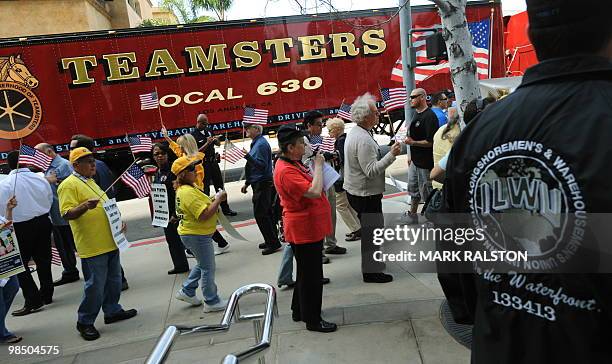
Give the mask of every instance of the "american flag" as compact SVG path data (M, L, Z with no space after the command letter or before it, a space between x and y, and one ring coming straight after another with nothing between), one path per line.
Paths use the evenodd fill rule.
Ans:
M155 109L159 107L158 93L155 91L150 93L140 95L141 110Z
M38 150L26 145L21 145L19 152L18 164L24 164L31 165L41 169L42 171L46 171L49 167L53 159L42 152Z
M343 119L351 121L351 105L343 103L342 103L338 110L337 116Z
M132 188L138 198L143 198L148 196L151 190L149 182L146 176L142 170L138 165L133 165L121 175L121 180L125 183Z
M387 112L400 108L404 108L407 100L406 88L402 87L399 88L382 88L380 91L385 108Z
M489 18L481 21L468 23L468 27L472 37L472 42L474 57L477 67L478 79L484 79L489 78L488 70L489 64L489 48L490 22ZM415 80L417 85L429 77L439 73L449 72L448 61L444 61L437 65L419 67L415 68ZM413 45L416 49L416 61L419 63L431 62L426 56L426 43L425 39L429 34L418 33L413 36ZM403 82L402 63L402 59L400 56L392 70L391 79L399 82ZM432 27L436 24L431 24L422 27Z
M228 140L225 142L225 146L223 154L223 158L229 162L233 164L245 157L246 153L242 148L238 148L232 143Z
M128 137L128 140L132 153L145 152L150 152L152 148L152 142L151 138L147 137Z
M317 150L322 152L326 152L333 153L335 149L334 144L335 146L335 139L330 137L322 137L319 135L314 136L310 136L309 140L313 151Z
M266 125L268 124L268 110L251 108L252 107L245 107L244 110L243 123Z
M51 250L51 263L54 265L61 266L62 264L60 256L58 251L56 247L52 245Z

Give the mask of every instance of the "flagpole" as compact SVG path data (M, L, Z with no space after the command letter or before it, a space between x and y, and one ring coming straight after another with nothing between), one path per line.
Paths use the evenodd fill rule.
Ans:
M244 109L246 108L246 104L244 102L243 105L243 116L241 122L242 126L241 145L242 148L244 145L245 133L244 116Z
M18 161L17 168L15 172L15 177L13 191L13 196L15 196L16 188L16 184L17 176L19 172L19 159L21 152L22 142L22 138L20 138L19 141L18 157Z
M341 102L340 108L341 106L342 108L343 103L344 105L345 98L343 98ZM336 116L338 117L339 111L338 112Z
M387 118L389 122L389 126L391 135L391 140L392 142L395 135L395 132L393 124L387 109L386 110L386 106L382 109L384 109L384 114L386 118ZM380 93L382 98L382 90L379 83L377 83L379 91L379 95ZM384 105L384 101L383 99L383 103Z
M225 155L224 159L223 176L223 184L225 184L226 178L226 171L227 157L227 153L225 153L225 152L227 149L228 138L228 134L226 131L225 135L224 152ZM244 125L243 128L244 130Z
M495 10L492 6L491 8L490 22L489 43L489 52L488 73L488 78L491 79L491 75L492 61L491 63L492 55L492 44L494 24L493 25L494 18L494 14Z
M134 160L136 159L131 147L131 145L129 141L129 137L127 131L126 133L126 140L128 144L129 148L130 146L130 151L132 155Z
M112 188L120 179L123 174L136 163L136 160L134 160L118 177L104 192L106 195L106 192Z

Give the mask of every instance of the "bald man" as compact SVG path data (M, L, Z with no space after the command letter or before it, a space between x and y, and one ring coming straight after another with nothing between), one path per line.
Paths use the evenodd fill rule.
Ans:
M408 224L418 224L418 219L417 211L420 201L425 201L433 189L430 178L430 173L433 167L433 139L438 127L438 119L436 115L428 106L426 101L427 95L426 91L421 88L413 89L410 95L410 107L416 110L410 124L409 135L404 141L410 148L410 153L408 159L408 192L411 197L411 207L408 213Z
M45 171L45 177L50 183L53 194L53 201L50 213L51 220L53 225L52 230L54 241L62 262L63 270L61 278L53 282L54 286L58 286L77 281L79 280L79 273L75 253L76 249L72 232L68 223L62 217L59 210L59 204L57 190L58 185L66 178L72 174L73 170L72 166L69 161L63 158L55 152L52 146L46 143L40 143L34 147L53 159L47 171Z

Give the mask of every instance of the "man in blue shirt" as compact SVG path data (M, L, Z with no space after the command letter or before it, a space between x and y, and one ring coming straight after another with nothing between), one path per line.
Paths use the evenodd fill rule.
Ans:
M73 169L69 161L63 158L56 153L51 145L46 143L40 143L34 147L53 159L49 167L45 173L45 177L49 181L53 194L53 203L50 211L50 215L53 227L53 238L63 266L62 278L53 282L54 286L58 286L80 280L75 253L76 249L73 236L68 222L63 219L59 210L59 204L57 190L58 185L66 178L72 174Z
M431 109L436 115L438 119L438 123L440 127L446 124L448 119L447 118L448 98L444 92L440 92L433 95L431 101L432 105Z
M247 137L251 138L252 142L250 148L250 152L245 155L247 162L245 169L246 181L240 192L246 193L248 186L252 186L253 190L253 196L252 200L254 209L254 215L259 229L264 239L264 243L259 246L263 249L262 254L267 255L276 252L281 246L278 237L278 233L275 222L272 220L273 212L272 208L275 191L274 191L272 175L272 155L271 148L267 140L262 136L263 128L261 125L251 124L246 126L245 130Z

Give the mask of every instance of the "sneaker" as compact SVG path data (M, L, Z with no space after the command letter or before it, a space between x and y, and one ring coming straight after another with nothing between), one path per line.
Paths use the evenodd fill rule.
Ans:
M188 303L193 306L200 306L202 303L201 299L200 301L196 296L191 297L185 294L182 289L180 289L176 292L175 297L176 299L184 302Z
M205 303L204 306L203 312L205 313L221 311L225 310L226 307L228 302L225 300L221 299L217 304L210 305Z
M327 256L323 255L322 258L322 264L328 264L330 263L330 259Z
M214 249L214 254L216 255L220 255L228 251L230 247L229 244L228 244L223 247L218 247L217 245Z

